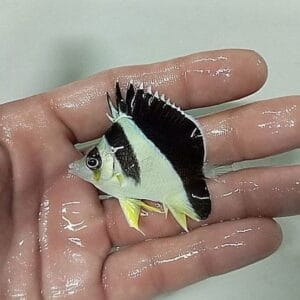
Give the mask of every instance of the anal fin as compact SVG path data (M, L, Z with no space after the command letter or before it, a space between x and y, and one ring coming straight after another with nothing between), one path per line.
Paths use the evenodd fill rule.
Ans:
M167 203L164 204L165 207L170 210L172 214L175 219L183 229L187 232L189 231L187 227L187 217L188 217L196 221L200 221L200 219L196 212L194 210L190 203L182 199L184 199L185 198L180 195L174 196L173 194L173 198L168 199Z
M187 225L186 214L179 211L173 208L169 207L170 210L175 219L183 229L187 232L189 231L187 227Z

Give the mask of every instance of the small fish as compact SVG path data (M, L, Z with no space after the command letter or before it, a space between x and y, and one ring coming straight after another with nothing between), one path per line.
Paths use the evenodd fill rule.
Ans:
M141 231L138 224L141 209L152 212L162 212L159 208L147 204L142 200L161 201L166 216L169 210L176 220L184 230L188 232L187 223L187 216L194 220L206 219L211 211L211 202L203 171L203 165L205 158L204 142L201 129L195 120L165 98L157 93L153 94L150 87L145 91L142 83L137 89L131 81L127 89L126 98L122 96L118 81L116 87L116 106L114 106L107 92L107 100L111 115L107 115L113 124L110 128L93 148L89 150L83 158L70 164L68 171L91 183L99 190L118 199L129 226Z

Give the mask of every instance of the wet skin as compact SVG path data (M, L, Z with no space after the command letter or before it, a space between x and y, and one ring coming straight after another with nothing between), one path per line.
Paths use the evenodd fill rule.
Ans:
M250 169L231 173L207 181L212 199L212 215L203 223L190 222L191 233L178 235L180 228L170 215L167 220L161 214L149 214L141 218L140 226L146 236L128 227L117 201L113 200L99 201L97 191L89 184L67 173L68 164L81 156L72 144L90 140L103 134L110 124L105 114L108 110L105 98L106 91L112 93L117 78L123 88L131 78L137 83L142 82L165 94L184 109L213 105L240 98L254 92L262 86L266 79L267 69L263 59L253 51L237 50L222 50L197 54L157 64L119 68L103 72L82 81L76 82L43 94L0 106L0 167L1 171L0 192L0 259L1 275L0 298L49 299L54 297L68 299L148 299L163 292L174 290L199 280L236 269L266 257L277 249L281 241L281 230L271 217L300 214L299 190L300 186L299 166L272 168ZM206 117L200 120L206 139L207 161L215 165L262 157L299 147L300 143L299 135L300 119L299 97L295 96L259 102ZM112 246L128 246L115 251L111 253Z

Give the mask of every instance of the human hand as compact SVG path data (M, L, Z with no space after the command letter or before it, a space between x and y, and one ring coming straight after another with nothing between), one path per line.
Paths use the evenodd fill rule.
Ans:
M170 215L167 220L161 214L151 214L140 219L140 227L146 236L128 227L118 203L113 200L99 201L97 192L93 186L68 173L68 164L81 156L72 145L99 137L109 127L105 92L113 93L115 81L119 80L123 88L131 78L137 83L142 82L165 94L184 109L213 105L243 97L259 89L265 81L267 74L265 62L253 51L231 50L222 50L197 54L158 64L120 68L106 71L92 77L37 96L0 106L1 131L0 136L0 166L1 170L0 191L0 226L1 299L17 297L26 299L53 298L90 299L147 299L166 291L174 290L196 281L232 270L256 261L272 253L280 245L281 235L279 226L269 218L286 215L298 214L300 210L298 195L300 188L299 167L258 168L229 173L217 179L207 181L212 201L212 215L204 222L191 222L190 227L195 227L190 233L179 235L180 229ZM299 97L286 97L252 104L213 115L201 119L207 143L207 161L212 164L226 164L247 159L253 159L297 148L300 143L298 135L300 114L298 107ZM112 246L127 246L112 253Z

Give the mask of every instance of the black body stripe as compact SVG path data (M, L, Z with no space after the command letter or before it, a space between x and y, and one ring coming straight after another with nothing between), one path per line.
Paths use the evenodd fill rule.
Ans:
M192 206L198 215L201 219L206 219L209 215L211 211L211 204L210 195L208 190L207 185L204 179L195 179L188 182L184 182L185 189L188 190L187 192L189 200Z
M195 211L201 219L206 219L211 211L211 203L208 191L202 170L204 157L204 150L203 139L200 131L197 127L195 135L198 138L192 138L184 136L185 132L192 132L196 126L193 122L182 115L178 115L174 116L171 106L165 106L165 109L162 109L162 103L154 100L151 105L155 114L149 114L145 113L145 108L139 107L139 117L134 119L136 123L141 129L148 139L152 141L171 163L173 167L181 179L190 202ZM174 124L164 121L164 117L173 120ZM137 98L135 103L140 103Z
M126 176L130 177L135 180L136 184L140 182L140 168L135 154L126 136L122 127L118 123L114 123L110 129L104 134L110 146L117 148L118 147L124 147L116 151L115 155L120 164L121 167Z

